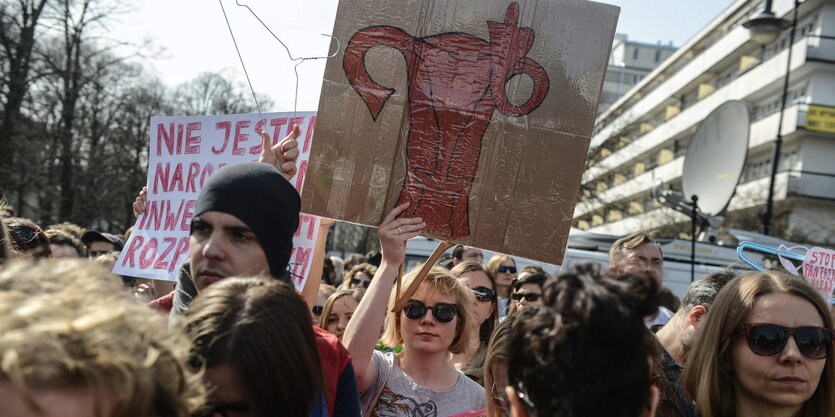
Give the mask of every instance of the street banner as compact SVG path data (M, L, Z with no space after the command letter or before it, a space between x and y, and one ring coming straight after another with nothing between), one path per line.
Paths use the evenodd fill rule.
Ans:
M364 0L340 0L333 34L344 47L326 66L318 113L319 119L301 208L306 213L376 227L387 212L400 203L411 203L403 217L421 217L427 225L425 236L555 264L562 263L619 11L615 6L580 0L408 0L393 2L371 2Z
M188 259L189 231L197 197L203 185L212 174L225 165L246 162L258 161L262 146L261 130L265 129L270 135L274 145L289 134L294 125L299 124L301 133L298 139L300 155L297 161L298 174L290 181L300 193L307 170L313 134L316 123L316 112L263 113L264 120L257 114L220 115L176 117L151 117L147 199L144 213L138 217L131 235L114 268L114 273L127 276L176 281L177 267ZM297 290L301 292L309 268L320 221L315 215L301 214L299 228L294 237L294 247L290 262L291 275Z
M833 284L835 284L835 251L818 247L813 247L806 253L802 268L803 275L809 283L821 293L827 303L831 303L833 295Z

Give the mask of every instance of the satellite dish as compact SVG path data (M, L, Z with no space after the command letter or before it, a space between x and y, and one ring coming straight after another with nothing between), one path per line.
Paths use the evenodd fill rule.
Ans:
M733 195L744 166L747 155L750 120L747 104L741 101L728 101L714 110L702 121L688 146L683 168L682 185L686 201L690 201L691 196L697 195L699 211L709 216L715 216L724 211Z

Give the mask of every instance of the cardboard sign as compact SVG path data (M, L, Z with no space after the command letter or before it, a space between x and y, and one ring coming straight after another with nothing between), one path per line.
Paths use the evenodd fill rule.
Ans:
M327 64L303 206L304 212L351 222L376 226L397 203L412 203L404 216L421 218L427 223L426 236L556 264L562 263L619 9L613 6L577 0L515 2L503 0L416 0L385 3L359 0L341 0L333 33L345 48Z
M818 247L814 247L809 250L804 259L802 270L804 276L811 285L820 291L827 303L831 302L833 295L833 287L835 283L835 251Z
M148 192L145 212L137 218L132 234L113 269L115 273L128 276L176 281L177 266L188 259L188 245L190 225L198 195L208 177L225 165L258 160L261 152L261 133L264 123L258 114L179 117L152 117L147 187ZM298 172L291 182L300 191L306 174L316 116L316 112L297 112L295 120L292 113L263 113L274 145L288 135L293 125L300 125ZM300 226L294 238L294 247L290 265L297 290L301 290L309 267L319 222L316 216L302 214L300 218Z

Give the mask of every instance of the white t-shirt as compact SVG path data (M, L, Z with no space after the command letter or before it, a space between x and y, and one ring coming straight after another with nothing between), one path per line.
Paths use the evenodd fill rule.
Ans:
M419 385L413 381L399 368L393 352L384 353L374 350L372 358L376 365L377 370L374 380L368 389L360 394L360 399L363 416L390 417L447 417L459 413L485 408L485 391L481 386L464 375L459 373L458 381L453 387L445 391L435 391ZM374 410L368 410L381 387L390 369L391 372Z

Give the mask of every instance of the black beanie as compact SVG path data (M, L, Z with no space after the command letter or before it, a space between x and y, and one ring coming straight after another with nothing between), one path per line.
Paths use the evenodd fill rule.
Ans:
M287 268L293 245L292 238L298 227L300 210L300 197L297 191L275 167L262 163L240 163L225 166L212 175L205 184L196 202L195 216L210 211L223 212L237 217L251 229L258 239L269 263L271 275L290 283Z

